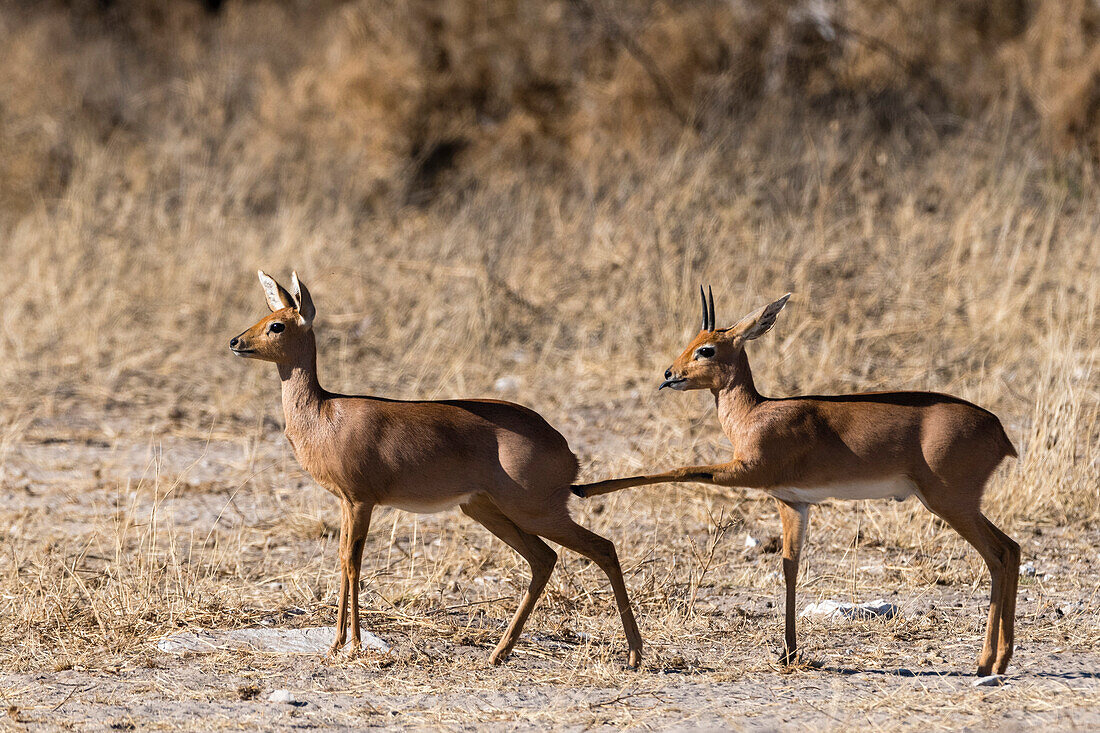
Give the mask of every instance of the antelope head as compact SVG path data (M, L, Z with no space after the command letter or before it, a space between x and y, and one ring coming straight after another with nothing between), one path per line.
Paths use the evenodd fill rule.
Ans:
M746 342L759 337L768 332L774 324L777 316L790 297L790 293L756 311L745 316L733 326L722 329L716 328L713 294L709 286L706 294L700 285L702 309L702 325L699 333L666 371L659 389L667 387L682 391L696 389L720 389L729 382L736 364L743 353Z
M238 356L280 363L295 361L311 339L306 338L311 334L312 323L316 312L309 291L298 278L296 272L292 273L292 291L289 292L260 269L258 276L265 293L268 306L272 313L260 320L249 329L230 340L230 349Z

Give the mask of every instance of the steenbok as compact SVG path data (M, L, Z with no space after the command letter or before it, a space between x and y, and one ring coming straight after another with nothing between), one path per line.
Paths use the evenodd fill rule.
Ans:
M416 513L433 513L457 507L523 556L531 566L531 582L508 628L489 659L495 664L508 656L550 576L558 557L541 536L590 558L610 579L627 639L631 668L640 663L642 645L613 543L572 521L566 504L579 466L565 439L538 414L524 406L496 400L403 401L370 396L352 396L330 393L319 385L313 323L316 311L309 292L294 273L290 293L260 270L259 277L272 313L229 342L236 355L276 363L280 375L287 437L302 468L341 501L340 588L334 653L346 643L350 608L351 644L354 651L361 644L358 593L363 546L374 507L389 506Z
M903 499L913 495L977 549L991 572L992 588L984 646L978 662L978 674L1005 673L1013 652L1013 628L1021 548L981 513L981 499L988 479L1004 458L1017 455L996 415L960 398L932 392L884 392L831 396L765 397L756 390L745 349L746 343L769 332L790 294L748 315L729 328L716 329L712 293L709 300L702 293L702 329L666 372L659 388L682 390L708 389L713 393L721 426L733 446L733 458L726 464L687 467L657 474L609 480L573 487L578 496L592 496L635 486L675 481L761 489L777 499L782 524L783 567L786 589L784 663L795 660L795 587L800 553L805 537L809 506L827 499Z

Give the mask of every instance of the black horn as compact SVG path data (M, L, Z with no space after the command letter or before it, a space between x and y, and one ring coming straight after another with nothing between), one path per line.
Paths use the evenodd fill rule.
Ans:
M709 324L708 331L714 331L716 327L715 312L712 288L708 285L708 298L709 302L708 311L708 322Z
M702 285L700 285L700 294L702 306L702 324L701 328L705 331L709 330L708 323L708 313L706 297Z

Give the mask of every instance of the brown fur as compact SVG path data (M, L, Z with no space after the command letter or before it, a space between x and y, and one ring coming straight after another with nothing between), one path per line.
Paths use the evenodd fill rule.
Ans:
M360 642L358 591L363 544L374 506L392 506L413 511L437 511L456 505L522 555L532 567L532 581L507 631L490 658L496 664L510 653L557 560L540 536L590 557L610 578L628 642L630 667L640 664L641 644L613 543L572 522L567 505L578 464L564 437L535 412L517 404L494 400L403 401L329 393L320 386L317 375L315 337L312 329L313 305L307 290L294 277L295 297L260 272L272 313L231 341L231 349L238 355L275 362L280 375L287 436L302 467L341 502L341 586L334 652L345 644L350 609L351 642L354 649ZM271 331L275 323L282 324L282 332Z
M990 412L959 398L931 392L882 392L837 396L765 397L755 389L744 343L769 331L788 296L742 319L732 329L703 329L666 372L664 385L680 389L710 389L714 396L721 425L733 447L733 460L719 465L685 467L658 474L604 481L573 487L578 496L591 496L636 486L671 481L695 481L720 485L756 488L777 496L783 527L783 561L787 595L783 660L795 658L795 581L808 513L807 490L825 486L834 498L862 498L858 487L896 481L912 488L923 503L954 528L981 553L992 575L991 601L985 643L978 665L978 674L1004 673L1013 651L1013 625L1020 549L981 513L981 498L988 478L1005 457L1017 455L999 420ZM699 348L713 347L713 356L701 356Z

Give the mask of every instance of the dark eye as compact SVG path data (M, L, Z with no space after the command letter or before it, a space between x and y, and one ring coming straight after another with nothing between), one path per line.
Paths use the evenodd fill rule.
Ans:
M283 332L285 328L285 324L281 322L273 322L269 327L269 332L274 333L279 333Z
M711 346L705 346L697 349L696 353L697 357L706 358L712 358L715 354L715 348Z

